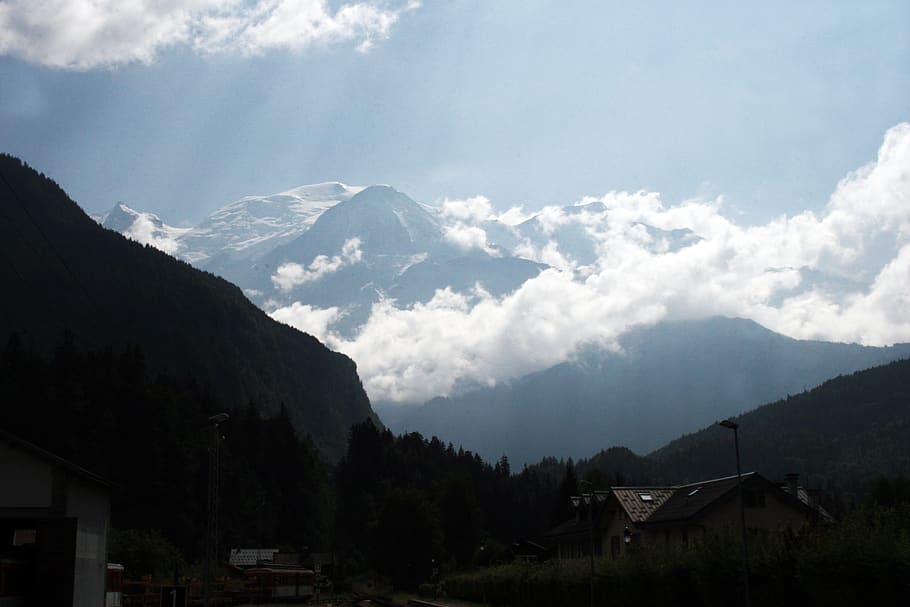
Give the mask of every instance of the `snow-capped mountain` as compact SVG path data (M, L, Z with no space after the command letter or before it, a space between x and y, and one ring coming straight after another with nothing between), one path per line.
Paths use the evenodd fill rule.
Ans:
M191 228L179 228L167 225L155 214L133 210L124 203L119 203L106 213L96 219L105 227L142 242L153 245L194 265L218 273L218 266L229 260L256 257L292 240L310 228L322 213L333 206L349 199L364 188L336 182L327 182L297 187L284 192L263 196L247 196L215 211L198 225Z
M496 219L468 200L437 208L421 204L389 186L353 187L334 183L305 186L270 196L243 198L215 212L196 228L171 228L157 217L118 205L104 219L104 225L164 249L241 287L249 298L278 320L317 334L335 347L351 347L369 390L392 395L387 400L370 393L392 429L445 435L487 455L503 453L530 461L544 453L526 449L528 443L562 455L588 454L609 440L644 449L695 426L790 393L804 384L899 356L907 351L825 346L776 337L753 323L724 320L651 328L632 313L629 323L642 323L641 334L629 331L614 350L597 339L585 341L570 334L597 335L596 330L580 331L580 318L594 327L609 323L611 298L596 290L598 273L621 257L681 256L705 242L690 229L662 229L649 224L651 215L630 213L621 197L562 207L550 206L515 226ZM507 365L512 352L523 347L538 368ZM447 397L416 409L396 409L401 402L420 403L429 389ZM660 429L639 433L642 418L660 419ZM579 347L552 354L562 339L576 339ZM508 328L485 340L481 333L497 323ZM435 383L438 369L450 373L456 381ZM504 444L503 435L533 438ZM819 272L812 284L828 284L828 276ZM552 295L560 288L570 295L562 300ZM581 452L568 450L567 435ZM477 323L463 322L477 310ZM468 335L460 341L447 334ZM480 371L465 373L475 363Z
M395 299L400 306L430 300L438 288L470 289L477 283L496 295L513 291L543 267L529 260L513 259L506 262L481 250L468 251L447 241L442 219L436 209L420 204L390 186L371 186L325 211L305 233L257 258L226 268L225 276L245 288L253 300L269 309L300 302L321 308L335 307L343 311L334 329L350 334L367 319L372 305L385 298Z
M281 193L265 196L248 196L226 206L211 214L184 238L185 249L181 254L188 262L208 268L212 261L224 257L236 259L255 257L292 240L309 229L323 212L341 202L348 200L364 188L334 182L301 186Z
M254 302L267 310L297 302L321 308L335 307L344 311L336 329L348 334L366 320L371 306L382 298L393 298L403 306L431 299L438 289L467 290L479 285L496 296L513 291L545 267L539 263L511 256L508 246L495 255L480 249L468 250L448 240L439 209L418 203L390 186L376 185L364 188L332 182L303 186L268 196L247 196L216 211L194 228L172 228L150 213L140 213L119 205L102 218L104 226L158 247L194 265L220 275L241 287Z
M156 214L136 211L122 202L117 204L109 211L98 218L100 223L107 228L121 233L129 238L145 244L149 244L169 254L180 256L181 239L191 232L193 228L182 228L166 225Z
M430 300L440 288L467 293L478 287L496 297L513 292L549 265L582 270L601 259L612 229L605 205L600 201L550 208L516 226L493 219L471 223L447 215L444 209L421 204L388 185L357 187L334 182L302 186L273 195L245 197L216 211L192 229L171 228L155 216L117 207L105 217L104 225L151 244L239 285L257 305L271 311L297 303L324 310L337 309L333 329L349 336L368 319L372 306L383 299L394 299L399 308ZM688 230L665 231L642 223L617 227L651 252L668 252L694 244L698 239Z

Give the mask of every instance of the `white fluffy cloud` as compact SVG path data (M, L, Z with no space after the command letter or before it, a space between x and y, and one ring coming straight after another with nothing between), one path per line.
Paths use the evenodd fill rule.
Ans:
M465 199L445 199L441 206L441 216L444 220L449 222L443 229L443 233L446 240L463 249L481 249L494 256L499 256L500 252L489 246L487 234L483 228L477 225L494 218L490 201L485 196L476 196Z
M330 258L325 255L319 255L307 266L292 262L279 265L276 272L271 278L276 287L286 292L304 283L318 280L329 274L336 272L344 267L361 261L362 255L360 248L361 242L359 238L353 238L346 241L343 245L341 255L335 255Z
M180 236L188 232L190 228L177 228L169 226L156 226L155 217L146 213L139 213L129 228L125 231L124 235L138 242L152 246L171 255L175 255L180 247Z
M377 41L388 37L392 27L404 13L420 6L415 0L394 5L374 0L346 3L333 11L326 0L89 0L6 0L0 3L0 55L12 55L30 62L56 68L87 69L138 62L151 63L162 49L178 45L187 45L202 53L237 52L243 54L258 54L275 49L300 50L315 45L353 42L364 53Z
M484 196L476 196L465 199L445 199L441 206L441 212L443 217L450 218L460 221L471 221L479 223L493 217L492 206L488 198Z
M751 318L773 330L794 337L884 345L910 340L910 124L900 124L886 132L877 160L845 177L837 186L824 212L782 216L762 226L741 227L723 215L723 200L690 200L667 207L656 193L616 193L580 201L577 209L545 208L538 216L545 242L525 241L517 250L555 266L500 299L480 291L465 294L442 290L429 302L402 309L387 300L375 305L370 318L353 339L343 338L331 330L331 323L309 321L312 309L294 319L286 310L274 313L354 358L371 398L414 402L451 392L462 382L490 384L566 361L582 345L592 343L615 348L617 337L634 325L715 315ZM561 249L558 237L562 230L580 230L593 245L597 262L580 266L570 251ZM465 229L489 215L482 204L453 205L447 215ZM672 230L687 230L694 235L671 247Z
M337 306L323 309L296 302L290 306L276 310L270 315L277 321L299 328L315 335L326 335L329 331L329 327L343 315Z

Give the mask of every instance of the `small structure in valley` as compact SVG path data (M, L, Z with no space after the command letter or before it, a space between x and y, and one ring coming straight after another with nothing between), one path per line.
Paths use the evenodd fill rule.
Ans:
M618 558L642 544L672 547L685 547L691 542L712 533L737 532L740 514L738 498L737 476L726 477L676 486L611 487L609 491L596 492L597 499L579 500L576 516L551 530L544 536L555 546L558 559L588 558L593 544L594 556ZM815 520L831 521L831 517L818 503L817 494L798 486L798 475L788 475L786 484L776 484L755 472L742 475L744 507L747 527L751 529L795 529Z

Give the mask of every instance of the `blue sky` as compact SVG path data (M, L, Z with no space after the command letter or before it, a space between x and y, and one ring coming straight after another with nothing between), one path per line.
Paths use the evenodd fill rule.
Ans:
M910 119L910 3L904 2L619 2L329 2L314 0L172 0L165 9L141 3L124 16L117 2L1 0L0 5L0 150L19 156L55 179L89 212L101 212L120 200L176 224L194 223L213 210L245 195L273 193L306 183L334 180L355 184L388 183L425 203L482 194L501 210L522 203L528 210L616 190L660 192L666 201L724 195L726 212L745 224L759 224L781 214L822 209L841 178L874 158L887 129Z

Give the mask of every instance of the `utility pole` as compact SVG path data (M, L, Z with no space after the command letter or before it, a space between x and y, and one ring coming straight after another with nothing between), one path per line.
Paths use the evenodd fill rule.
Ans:
M586 484L590 486L592 491L588 498L582 493L582 502L588 504L589 533L590 537L589 554L590 567L589 586L589 591L590 607L594 607L595 602L594 595L594 574L595 570L594 555L595 542L594 523L594 510L596 501L592 482L585 480L579 480L579 485Z
M221 436L219 425L229 419L228 413L220 413L210 417L208 421L210 426L209 432L208 465L208 488L207 505L206 548L203 576L203 607L210 607L215 573L217 569L218 545L219 492L220 486L220 450Z
M729 419L717 423L717 425L733 430L736 456L737 477L740 511L743 555L744 580L745 596L745 607L751 607L750 579L747 539L747 534L744 505L744 497L742 483L742 477L740 463L740 456L738 442L738 424Z

